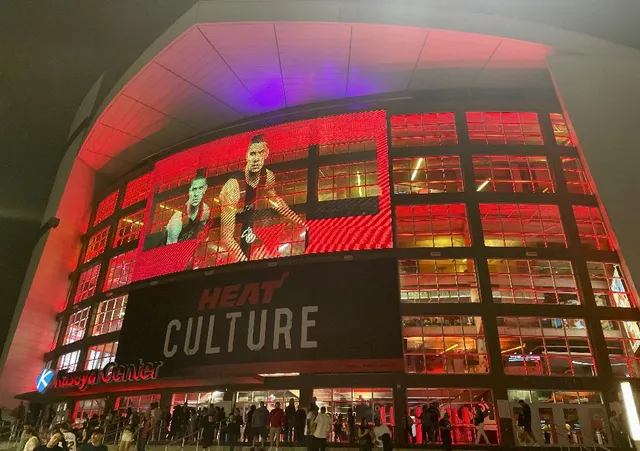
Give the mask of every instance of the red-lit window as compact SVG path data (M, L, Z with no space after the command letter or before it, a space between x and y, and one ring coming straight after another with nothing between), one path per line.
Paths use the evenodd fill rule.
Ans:
M117 331L121 329L126 309L126 306L128 295L125 295L103 301L98 305L98 309L94 326L93 327L92 335L96 336Z
M318 145L318 153L320 156L329 155L334 155L376 150L376 141L373 139L365 139L361 140L357 140Z
M573 272L571 263L567 261L490 259L488 263L492 289L493 300L497 303L579 305L580 301L576 282Z
M78 350L73 352L61 355L58 359L57 366L57 371L65 370L69 372L73 372L76 371L79 360L80 354L80 350Z
M115 191L100 202L96 210L93 226L98 224L104 220L112 215L115 211L117 201L118 197L118 191Z
M476 406L480 408L485 416L484 423L484 429L490 445L500 444L500 437L498 425L498 415L495 409L494 399L492 390L487 388L410 388L406 388L407 404L406 411L410 413L409 421L415 437L415 444L424 445L442 441L435 429L429 430L427 424L423 425L420 419L424 408L435 404L441 412L445 411L450 414L450 419L453 424L452 444L457 445L473 445L477 434L477 426L473 423L476 415Z
M85 370L93 370L102 369L107 364L115 361L115 358L117 350L118 342L111 342L109 343L105 343L89 347L87 357L85 364Z
M610 251L613 247L607 229L601 216L598 207L577 206L573 206L573 209L580 237L581 244L589 249Z
M290 161L307 158L308 156L308 147L304 147L298 148L287 149L283 151L275 152L271 152L267 158L264 164L271 164L281 162Z
M134 412L143 413L149 411L151 404L160 401L160 394L152 394L150 395L143 395L119 397L116 399L115 408L119 413L118 417L124 417L128 409L130 409ZM171 405L175 405L173 402Z
M88 243L84 261L87 262L98 256L103 253L106 247L107 242L108 234L110 227L106 227L93 234L90 239Z
M482 191L519 193L554 193L554 186L546 158L534 156L488 155L473 156L473 161L476 185L475 190Z
M187 164L183 166L174 166L171 173L165 175L158 187L158 193L160 193L171 189L190 184L196 174L191 165Z
M88 320L90 315L90 307L88 307L71 314L63 340L63 345L71 344L84 338Z
M131 280L132 275L135 255L136 250L132 250L123 254L118 255L110 259L104 284L103 291L106 291L127 285Z
M149 193L150 188L151 174L146 174L131 181L127 184L124 195L122 204L122 208L126 208L147 198Z
M467 112L466 117L469 133L470 142L477 144L536 145L543 145L543 139L537 114L533 112Z
M498 247L545 247L562 246L567 247L559 213L558 207L554 205L514 204L480 204L480 210L484 235L485 246Z
M463 177L458 156L433 156L429 157L399 158L393 159L393 170L394 192L398 194L419 194L460 192L464 191Z
M489 365L481 317L465 316L402 316L402 323L405 363L405 370L409 373L485 373L489 372Z
M208 232L207 238L203 241L199 241L195 252L194 263L194 269L224 265L236 262L221 241L220 228L211 228ZM236 222L234 232L234 238L239 241L242 225Z
M232 161L225 164L216 164L215 166L211 166L206 169L206 177L227 174L238 171L244 171L247 162L243 159L243 160Z
M498 329L503 364L506 375L540 375L563 376L596 376L596 370L584 319L574 318L503 317L497 317Z
M173 214L177 212L182 214L189 196L186 194L181 196L156 204L152 219L152 223L150 232L151 234L164 231Z
M85 399L76 402L73 414L73 426L80 426L90 419L94 414L99 416L103 413L105 405L105 398L101 399Z
M559 113L549 113L551 121L556 142L557 145L562 146L576 146L572 138L569 130L565 120L563 114Z
M120 219L117 226L113 247L117 247L123 244L128 243L139 238L139 235L144 226L144 211L140 210Z
M281 197L288 205L300 204L307 202L307 169L274 173L275 181L273 186L277 195ZM263 190L259 189L257 193L256 206L257 209L264 209L273 207L272 202Z
M320 167L318 171L318 201L325 201L368 197L379 196L377 161L368 161L337 165L325 166Z
M459 247L470 246L470 237L465 204L435 204L430 205L400 206L396 208L396 224L397 246L402 248L425 247Z
M578 158L568 157L562 157L562 165L567 187L568 193L592 195L593 191L587 177L586 172L583 167L582 164Z
M601 321L601 325L604 333L610 362L614 375L626 377L640 377L640 357L637 352L640 348L640 324L636 321Z
M82 272L80 275L74 298L74 304L86 299L94 295L100 270L101 264L97 264Z
M587 262L587 266L591 283L597 306L607 306L629 308L636 306L635 298L631 290L620 265L613 263Z
M432 146L453 145L458 144L458 138L456 129L454 112L444 112L442 113L434 113L391 116L391 142L393 147L426 146Z
M474 262L470 259L430 259L428 260L400 260L399 265L401 296L401 302L406 303L471 303L480 302L478 292Z

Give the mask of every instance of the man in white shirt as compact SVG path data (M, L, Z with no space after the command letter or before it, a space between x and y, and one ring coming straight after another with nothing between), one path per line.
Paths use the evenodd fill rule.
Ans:
M376 417L374 420L374 424L373 433L375 441L376 448L384 449L384 441L387 440L387 443L391 443L391 432L388 426L381 423L380 418ZM383 436L388 433L388 440L384 439L383 441Z
M332 422L330 415L326 413L326 407L323 406L320 410L320 412L313 421L315 425L315 430L313 434L315 438L316 444L316 448L320 451L325 451L327 443L327 439L331 431Z
M309 412L307 413L304 434L307 447L307 451L314 451L315 447L315 438L313 434L316 424L314 422L318 414L318 409L316 405L312 404L309 409Z
M65 423L60 424L59 428L63 435L65 441L67 445L69 451L76 451L76 437L68 423L64 422ZM60 444L60 447L63 448L62 444Z

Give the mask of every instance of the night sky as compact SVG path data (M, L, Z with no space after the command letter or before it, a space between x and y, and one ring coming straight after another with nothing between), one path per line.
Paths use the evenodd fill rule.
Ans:
M36 242L41 219L59 163L66 149L69 130L75 112L86 93L101 74L105 74L103 88L98 97L99 104L121 75L159 35L194 4L195 0L172 1L168 0L2 0L0 8L0 237L0 351L4 341L32 249ZM610 2L599 0L538 0L524 6L519 2L497 0L446 2L421 0L432 5L442 5L454 9L467 9L477 12L497 11L501 14L584 32L640 49L640 35L637 31L637 19L640 15L640 2L622 2L614 7Z

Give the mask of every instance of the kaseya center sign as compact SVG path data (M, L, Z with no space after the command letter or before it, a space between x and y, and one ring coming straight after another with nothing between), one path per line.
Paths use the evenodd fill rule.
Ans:
M133 383L157 379L159 373L159 369L163 366L164 362L160 361L152 362L145 362L141 359L138 364L120 364L113 362L106 364L102 369L98 369L70 372L66 370L60 370L56 372L46 368L38 377L36 384L37 389L41 394L50 387L57 389L66 389L75 388L79 391L85 391L88 387L102 384Z

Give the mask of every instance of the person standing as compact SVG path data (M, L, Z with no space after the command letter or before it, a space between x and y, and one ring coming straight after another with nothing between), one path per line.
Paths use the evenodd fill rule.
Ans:
M77 445L77 441L75 433L71 429L70 425L65 422L59 425L60 432L62 433L67 446L69 451L76 451Z
M256 409L256 405L252 405L247 413L246 424L244 434L245 441L247 441L251 446L253 443L253 435L254 437L252 422L253 415Z
M306 422L306 413L304 409L299 405L296 412L295 421L295 442L299 444L304 443L304 438Z
M203 425L202 430L203 430L202 434L201 445L205 451L212 446L215 438L215 424L213 415L208 415L207 419Z
M294 439L294 429L296 422L296 414L295 399L291 398L285 410L285 429L284 440L287 442L292 442Z
M276 449L279 447L280 437L283 427L285 423L285 413L281 407L280 402L276 402L275 407L269 414L269 440L270 446L269 450L271 451L275 445Z
M108 451L107 446L103 444L104 432L100 429L96 429L91 433L90 440L82 445L80 448L80 451Z
M240 437L240 433L243 422L240 412L239 408L236 408L234 413L231 413L229 416L227 429L228 433L228 443L230 447L230 451L234 451L235 448L238 444Z
M524 437L526 444L536 444L535 436L534 438L531 425L532 421L532 416L530 407L523 399L518 401L522 408L522 412L519 413L517 419L518 426L522 428Z
M449 419L450 418L449 413L445 413L442 419L438 420L438 427L440 432L440 436L442 441L442 449L445 451L452 451L452 439L451 435L452 425Z
M473 422L476 427L477 431L476 435L475 444L479 444L481 437L484 437L486 444L489 444L490 442L486 433L484 429L484 423L487 413L483 411L480 405L475 405L475 413L474 417Z
M357 430L358 439L358 443L361 451L371 451L373 447L372 443L373 441L372 432L370 426L366 417L363 417L359 426Z
M316 424L315 425L315 420L318 414L318 408L316 404L312 404L306 417L305 436L307 451L314 451L316 447L315 446L314 432Z
M391 431L388 426L381 422L380 418L376 417L374 420L373 437L375 441L376 447L381 449L385 451L392 451L392 446Z
M349 438L349 443L354 444L357 442L357 438L355 419L354 413L351 407L347 411L347 423Z
M267 437L267 426L269 422L269 412L265 406L265 402L260 400L260 407L256 409L252 417L253 439L252 448L255 449L255 446L259 438L261 445L261 449L264 449L265 441Z
M330 415L326 413L326 407L323 406L320 410L320 412L313 421L315 425L313 435L315 444L315 448L321 451L326 451L327 439L330 433L332 423Z

